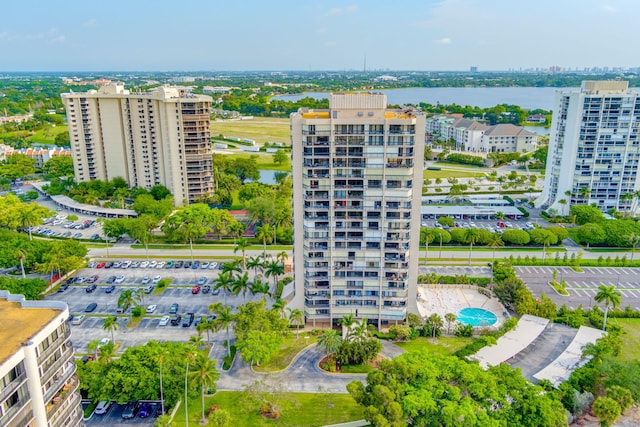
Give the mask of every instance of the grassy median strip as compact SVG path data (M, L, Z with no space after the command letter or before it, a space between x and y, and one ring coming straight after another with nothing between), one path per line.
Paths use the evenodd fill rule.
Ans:
M306 334L301 333L297 339L296 338L295 334L290 333L285 339L279 349L273 356L269 363L259 366L254 366L254 370L258 372L272 372L281 370L287 367L293 360L303 349L312 344L317 342L317 337L313 337Z

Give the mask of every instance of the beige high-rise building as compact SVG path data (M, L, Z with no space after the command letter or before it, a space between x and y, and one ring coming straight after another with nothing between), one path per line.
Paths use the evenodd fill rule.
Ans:
M149 189L155 185L162 184L172 192L176 206L180 206L211 195L213 191L213 178L212 153L210 137L210 110L212 98L204 95L196 95L185 92L184 88L169 86L161 86L150 92L130 92L121 84L112 84L86 93L63 93L61 97L66 108L76 181L109 180L118 177L124 178L130 186Z
M294 265L295 295L291 304L305 310L306 322L334 324L346 315L375 322L379 327L404 320L408 311L416 313L416 288L418 265L425 120L424 114L413 109L387 109L386 95L381 93L338 93L330 95L330 108L326 110L301 110L291 115L291 135L293 147L294 243Z
M66 303L50 301L25 301L23 295L13 295L5 291L0 291L0 318L2 322L0 329L0 426L15 427L74 427L83 425L81 399L77 391L79 386L70 338L70 331L66 321L69 315Z

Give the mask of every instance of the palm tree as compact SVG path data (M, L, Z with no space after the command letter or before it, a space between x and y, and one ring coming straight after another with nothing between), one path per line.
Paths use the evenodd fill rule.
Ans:
M231 272L226 272L222 271L214 281L213 284L214 289L222 289L224 292L224 303L226 306L226 298L228 293L231 292L234 279Z
M15 257L19 260L20 264L21 272L23 280L26 277L24 265L24 263L25 259L26 261L27 255L26 251L22 248L19 247L15 249Z
M242 255L242 264L243 270L246 270L246 259L245 252L247 248L251 246L250 242L246 238L242 237L238 239L237 238L236 245L233 252L235 253L239 250L241 251Z
M127 289L121 292L118 300L118 304L117 304L119 308L122 308L123 312L126 311L127 308L131 306L135 303L135 298L132 290L128 289ZM131 320L131 312L130 314L130 322Z
M196 357L194 370L191 375L193 384L201 386L201 404L202 412L200 424L204 425L208 423L205 417L205 407L204 402L205 390L212 386L219 377L219 374L215 366L215 364L206 354L200 353Z
M276 255L276 259L282 263L283 265L285 262L289 257L288 258L288 253L285 251L281 251Z
M231 356L230 345L230 334L229 330L231 326L235 320L235 316L231 312L231 308L228 306L213 305L209 307L210 311L212 308L217 317L214 321L214 323L216 326L216 330L226 329L226 336L228 355Z
M478 236L476 229L472 228L466 228L464 232L464 238L469 242L470 246L469 253L469 257L468 264L471 265L471 260L473 244L477 242Z
M272 241L273 235L273 227L268 224L264 224L257 227L255 237L262 241L263 245L263 255L266 259L266 245Z
M501 247L505 245L503 241L498 233L494 233L491 235L491 239L489 242L487 246L493 248L493 261L495 261L495 251L497 247Z
M543 237L542 244L543 242L543 261L545 260L546 256L546 247L550 245L555 241L557 241L557 237L552 233L551 232L547 232Z
M447 334L451 333L450 332L450 327L452 323L457 321L457 318L455 314L451 313L446 313L445 315L445 319L447 323Z
M251 283L251 286L250 290L253 295L260 293L261 293L265 296L262 297L266 300L266 296L270 294L270 287L269 283L258 279Z
M163 386L163 362L166 355L166 353L162 352L158 355L158 359L160 371L160 387L161 407L162 417L166 416L165 415L164 399Z
M254 270L254 275L258 275L258 270L261 274L263 272L264 266L263 258L259 255L254 257L249 257L249 259L247 263L247 267Z
M348 340L356 342L361 343L365 341L371 337L371 325L368 324L367 319L363 319L359 321L356 320L354 324L350 329L348 336Z
M266 263L265 268L265 277L273 277L274 281L274 293L276 292L277 286L277 280L279 275L284 274L284 266L280 262L276 261L271 261Z
M100 340L94 340L90 342L89 342L87 346L87 351L88 353L92 353L94 354L94 358L97 359L98 357L98 346L100 342Z
M303 324L304 320L304 316L302 311L298 309L288 309L289 311L289 318L290 322L295 324L296 328L296 340L297 338L298 340L299 326Z
M614 285L609 286L603 285L598 286L599 292L593 297L598 303L605 302L605 309L603 326L603 330L606 330L606 325L608 313L610 306L615 309L620 304L621 300L621 293L617 291Z
M430 316L429 315L428 322L430 323L432 327L432 332L433 338L435 341L437 330L441 327L443 322L441 317L437 314L435 313Z
M111 332L112 338L112 342L115 342L114 333L115 330L117 330L119 325L118 322L117 316L113 315L115 316L110 316L104 319L103 325L103 329Z
M246 272L242 275L238 275L232 283L233 292L237 295L241 292L243 295L243 302L246 303L246 294L248 290L249 290L251 286L251 282L249 282L248 273Z
M338 351L343 340L338 330L331 329L324 332L318 339L318 347L324 350L326 354L331 356Z
M428 263L428 260L427 262L428 256L429 244L434 241L435 236L431 233L429 231L431 230L425 230L427 231L425 235L425 267Z
M17 218L19 226L23 228L26 228L28 232L29 240L33 240L32 239L31 227L37 224L42 224L42 219L53 214L50 210L34 202L27 204L23 204L18 211L18 216Z
M246 230L246 226L247 227L245 223L240 221L235 221L230 224L229 229L229 233L233 236L234 240L234 244L236 243L237 239L241 237Z
M581 198L584 199L586 205L587 203L588 205L588 201L591 191L588 186L584 186L580 188L578 193Z
M133 296L138 306L140 306L144 304L144 301L145 293L143 289L138 289L134 292Z
M189 343L193 348L200 349L200 347L204 344L203 340L202 333L199 329L198 334L194 336L190 336L189 339Z
M637 248L638 244L640 244L640 234L632 233L627 237L632 249L631 262L633 262L636 248Z
M283 319L286 318L285 315L287 301L279 298L272 304L272 309L280 313L280 315Z
M236 260L234 261L226 262L222 264L222 272L225 273L232 273L236 272L238 273L242 272L241 266L240 265L240 261Z
M339 320L338 324L344 327L349 331L354 323L357 321L353 315L354 314L348 314L344 316L343 317L343 318Z
M97 350L99 350L98 359L106 364L110 363L113 359L115 352L115 345L113 341L107 343L100 346Z
M194 347L188 347L185 356L186 367L185 368L185 387L184 391L185 405L185 425L188 427L188 421L189 423L188 414L188 387L189 369L189 365L195 361L196 356L198 352Z

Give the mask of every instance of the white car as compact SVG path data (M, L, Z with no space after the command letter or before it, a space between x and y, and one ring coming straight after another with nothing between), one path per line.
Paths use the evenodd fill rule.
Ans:
M148 284L151 280L149 276L145 276L145 278L144 276L141 282L143 284Z
M125 279L125 277L124 275L120 275L118 276L117 276L114 282L114 283L119 284L123 283Z
M163 269L165 265L165 262L163 261L159 261L161 262L158 262L155 268L158 269Z
M98 415L103 415L107 413L111 405L111 401L100 401L93 412Z
M148 267L151 268L155 268L157 264L157 261L153 260L151 262L150 260Z
M99 348L107 344L111 341L110 338L104 338L98 343L97 348Z
M149 264L149 262L148 261L145 261L141 262L139 267L142 268L147 268Z
M146 311L147 314L150 314L156 311L157 305L154 304L152 305L147 306Z
M132 262L128 260L122 263L121 268L126 269L127 269L131 266Z
M159 326L165 326L169 323L170 319L170 316L166 315L160 319Z
M211 262L208 268L208 269L213 270L215 270L217 268L218 264L217 262Z
M161 280L161 276L158 275L153 278L152 283L156 284Z
M210 263L206 261L205 261L201 263L200 266L201 269L207 269L209 267Z
M75 315L71 322L72 325L80 325L83 321L85 319L85 315Z

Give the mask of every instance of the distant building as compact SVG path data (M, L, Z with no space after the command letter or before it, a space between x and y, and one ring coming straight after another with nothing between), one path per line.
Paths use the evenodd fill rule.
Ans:
M515 152L523 153L537 150L538 135L528 131L522 127L509 124L498 124L491 126L484 125L474 120L454 115L434 115L426 119L426 130L431 139L445 141L454 140L456 144L456 149L475 152L502 152L511 153Z
M221 94L228 93L232 90L237 88L218 86L204 86L202 92L206 94Z
M25 115L4 116L0 116L0 124L11 123L20 123L33 119L33 114L23 114Z
M533 114L528 116L527 115L526 121L532 123L540 123L542 124L546 122L546 116L543 114Z
M640 92L629 90L627 81L583 81L580 91L572 90L560 90L556 92L553 120L551 131L545 178L544 190L535 203L540 207L554 209L563 214L568 214L570 205L581 204L594 204L605 213L611 209L634 214L638 211L637 199L633 194L640 190L640 176L638 172L640 157Z
M50 301L25 301L23 295L13 295L6 291L0 291L0 317L3 323L0 332L0 426L67 427L83 426L82 418L83 414L80 395L77 391L79 386L68 324L69 311L65 303Z
M331 325L348 315L374 322L379 326L404 321L408 312L417 312L416 301L424 140L424 114L414 109L387 109L387 99L384 93L336 93L330 95L329 109L313 110L302 109L291 115L291 133L293 156L294 235L294 275L295 295L291 305L303 309L307 322Z
M170 190L178 206L210 196L213 192L213 177L212 150L210 136L210 119L211 97L204 95L196 95L186 92L184 88L172 86L161 86L150 92L130 92L121 84L114 84L82 93L65 93L61 95L66 108L76 181L109 180L118 177L124 178L130 186L148 189L160 183Z
M35 166L40 169L47 161L56 156L71 156L72 152L69 148L59 147L51 148L37 147L22 149L15 149L12 147L0 144L0 160L8 157L14 154L20 154L25 155L35 160Z
M471 66L470 68L470 72L473 73L479 72L478 71L478 67L476 66Z

